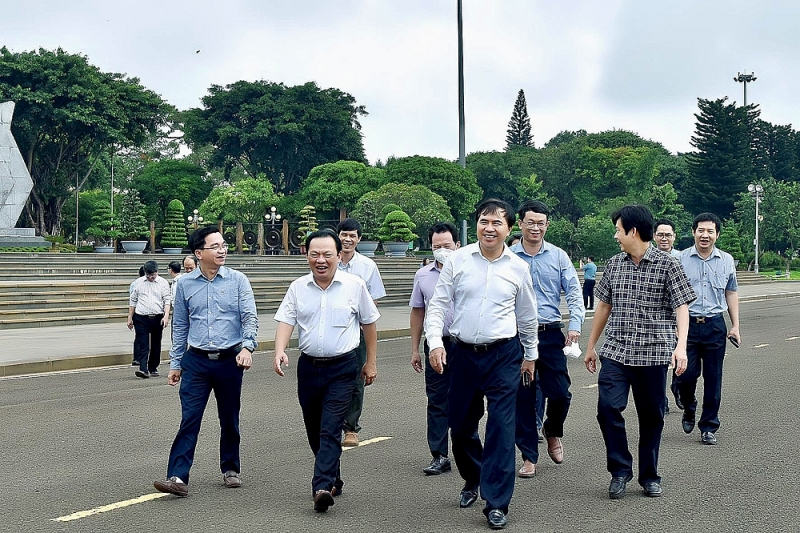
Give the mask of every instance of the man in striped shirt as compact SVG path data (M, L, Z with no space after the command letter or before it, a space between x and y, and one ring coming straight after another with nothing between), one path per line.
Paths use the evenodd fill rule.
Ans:
M136 376L142 378L157 377L161 356L161 341L163 330L168 324L171 301L171 292L169 284L165 279L158 276L158 264L154 261L147 261L143 267L145 276L133 284L129 300L129 311L127 321L128 328L135 331L134 352L134 361L139 362L139 370L135 371Z

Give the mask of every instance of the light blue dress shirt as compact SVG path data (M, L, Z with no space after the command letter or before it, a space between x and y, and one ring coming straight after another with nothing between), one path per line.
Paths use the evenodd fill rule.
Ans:
M731 255L720 250L715 246L708 258L702 259L694 246L682 251L679 258L694 290L698 298L689 304L689 310L690 316L711 316L723 313L728 307L725 297L725 291L738 291L738 285L734 261Z
M241 344L245 348L255 350L257 343L258 317L252 288L245 274L221 265L214 279L210 280L203 276L200 267L182 276L176 290L173 320L173 343L170 352L170 370L181 370L181 359L189 346L205 350L225 349Z
M560 306L562 290L564 292L570 315L568 330L580 332L585 315L582 292L577 272L565 251L550 243L543 241L539 252L533 256L526 252L521 241L513 246L511 250L528 264L537 301L538 319L539 325L562 321Z

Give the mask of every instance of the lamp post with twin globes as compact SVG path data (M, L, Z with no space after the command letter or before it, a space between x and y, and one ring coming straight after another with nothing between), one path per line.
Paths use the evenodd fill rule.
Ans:
M755 236L754 240L755 252L754 273L759 274L759 224L760 220L759 209L759 205L764 196L764 190L761 184L748 184L748 192L755 198Z
M194 230L197 230L199 223L202 223L204 219L201 215L200 217L198 209L194 209L191 215L187 219L192 226Z

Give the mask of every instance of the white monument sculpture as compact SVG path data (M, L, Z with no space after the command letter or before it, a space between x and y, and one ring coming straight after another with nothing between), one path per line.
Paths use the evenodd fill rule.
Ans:
M36 237L34 228L14 228L33 186L33 182L10 129L15 103L11 102L0 103L0 246L27 246L41 244L48 244L40 237Z

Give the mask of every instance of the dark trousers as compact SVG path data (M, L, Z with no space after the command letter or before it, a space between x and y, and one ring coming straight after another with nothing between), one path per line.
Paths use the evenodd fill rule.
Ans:
M437 373L430 365L428 344L424 341L425 369L425 378L427 402L427 439L429 448L433 457L448 456L448 397L450 382L450 374L449 365L445 365L442 374ZM450 344L445 341L445 349L450 353Z
M594 289L596 280L584 280L583 289L584 306L588 309L594 309Z
M220 360L210 360L205 356L197 354L190 349L183 355L180 388L182 416L180 428L171 448L167 473L167 477L176 476L188 483L190 469L192 465L203 415L211 392L215 395L221 432L220 439L220 468L222 473L232 470L240 473L240 457L239 452L240 442L239 419L243 373L243 368L238 366L234 357Z
M134 361L139 362L141 372L150 372L158 369L161 358L161 344L163 329L161 322L163 318L163 314L156 315L151 317L134 313L133 318L133 322L135 334L134 347Z
M355 379L352 397L345 416L345 420L343 426L343 430L347 432L359 432L361 428L359 422L363 407L365 383L361 373L361 371L367 360L366 344L364 339L363 330L360 330L360 341L357 350L358 360L359 366L357 375Z
M297 363L298 398L301 408L309 444L315 456L314 474L312 480L312 494L319 490L330 490L335 486L340 489L343 485L340 474L341 442L341 430L345 415L352 398L356 377L362 371L357 354L355 350L344 357L329 364L302 354Z
M657 469L660 443L664 423L666 372L669 365L647 366L630 366L605 358L601 358L602 364L598 378L598 412L597 417L605 442L607 454L607 468L613 477L625 477L633 474L631 454L628 447L628 442L623 414L628 402L629 391L632 391L639 422L639 444L638 448L639 470L638 482L643 485L650 481L661 482Z
M546 417L543 423L544 433L549 437L563 437L563 428L571 402L571 394L569 390L571 382L568 371L566 357L563 352L566 338L560 329L549 329L539 332L539 358L536 363L537 375L537 382L528 387L523 387L520 379L516 403L516 432L515 441L521 452L523 459L536 463L538 459L537 408L537 383L541 392L542 398L546 400Z
M479 487L481 496L486 502L485 513L492 509L499 509L506 513L513 493L515 480L515 455L514 444L516 399L523 353L519 340L515 338L484 353L476 353L453 342L448 355L451 377L451 383L448 401L449 422L451 430L453 456L466 488L475 489ZM485 450L476 431L484 412L484 396L487 401L488 415L485 436Z
M723 363L725 354L727 330L724 318L720 316L700 324L690 321L687 343L687 352L688 362L686 371L677 378L680 396L686 412L694 414L697 407L696 388L698 379L702 373L704 384L702 412L697 428L702 432L716 432L721 424L718 417L721 398Z

